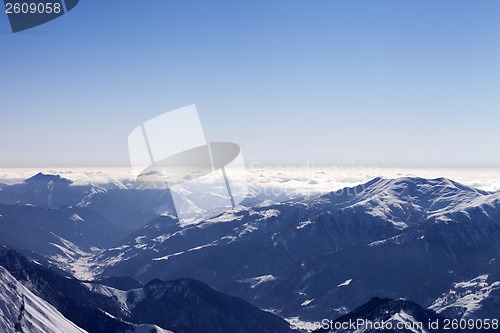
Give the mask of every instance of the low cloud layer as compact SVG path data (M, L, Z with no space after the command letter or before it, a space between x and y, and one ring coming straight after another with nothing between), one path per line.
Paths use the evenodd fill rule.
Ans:
M263 167L256 165L250 165L245 172L249 185L256 188L266 189L270 191L283 191L289 194L303 195L324 193L364 183L376 177L394 178L410 176L429 178L445 177L469 186L488 191L500 191L500 169L421 169L358 167L305 166L299 167L288 166L284 167ZM54 174L58 174L73 181L75 185L83 185L92 183L101 185L110 184L133 184L135 180L134 176L130 168L53 168L49 169L0 169L0 183L12 184L21 182L39 172Z

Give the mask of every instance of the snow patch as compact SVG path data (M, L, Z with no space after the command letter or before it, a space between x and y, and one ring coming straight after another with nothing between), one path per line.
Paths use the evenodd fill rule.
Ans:
M237 282L248 283L250 284L250 288L254 288L263 283L269 282L275 280L276 278L272 275L262 275L264 276L259 276L242 280L240 280Z
M349 279L344 282L338 285L337 287L341 287L350 285L350 284L352 281L352 279Z
M76 214L72 214L70 217L71 222L72 221L79 222L84 222L84 219L79 216L79 215L75 213Z
M302 305L300 306L305 306L309 305L313 300L314 302L314 299L309 299L311 300L306 300L300 304Z
M313 221L307 220L305 221L301 221L297 227L295 228L298 229L302 229L306 227L308 225L310 225L314 223Z
M272 209L264 211L259 211L258 213L261 217L255 220L258 221L263 221L274 217L278 217L280 215L280 211L279 211L275 209Z

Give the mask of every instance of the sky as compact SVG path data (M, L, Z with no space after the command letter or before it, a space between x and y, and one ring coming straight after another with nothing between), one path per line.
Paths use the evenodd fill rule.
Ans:
M40 27L12 34L5 13L0 13L0 167L113 167L129 165L127 142L128 134L140 124L162 113L195 103L208 141L233 141L241 146L245 160L270 164L304 164L311 161L334 165L369 165L399 167L500 167L500 115L500 2L493 0L466 1L382 0L378 1L294 0L213 1L199 0L84 0L69 13Z

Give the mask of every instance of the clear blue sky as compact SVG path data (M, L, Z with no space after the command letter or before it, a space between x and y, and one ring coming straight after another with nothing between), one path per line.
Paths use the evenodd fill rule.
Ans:
M128 164L127 135L140 123L164 112L193 103L197 105L208 139L239 143L246 159L279 163L315 161L369 165L500 166L500 2L495 0L402 1L268 0L237 1L179 0L82 0L74 10L54 21L26 32L11 34L5 13L0 13L0 167L75 166L120 166Z

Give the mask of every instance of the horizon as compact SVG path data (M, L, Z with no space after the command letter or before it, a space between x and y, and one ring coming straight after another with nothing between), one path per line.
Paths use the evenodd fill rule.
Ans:
M500 169L496 168L387 168L372 166L327 166L323 165L301 166L254 165L246 168L245 176L251 186L269 186L276 189L280 188L291 193L312 194L324 193L362 184L378 177L393 179L408 177L431 179L446 178L470 187L491 192L500 192ZM116 183L122 183L130 185L135 183L135 178L131 167L111 167L103 168L95 167L93 168L0 168L0 184L12 185L21 183L39 173L50 175L58 175L73 182L72 185L86 185L90 184L105 185Z

